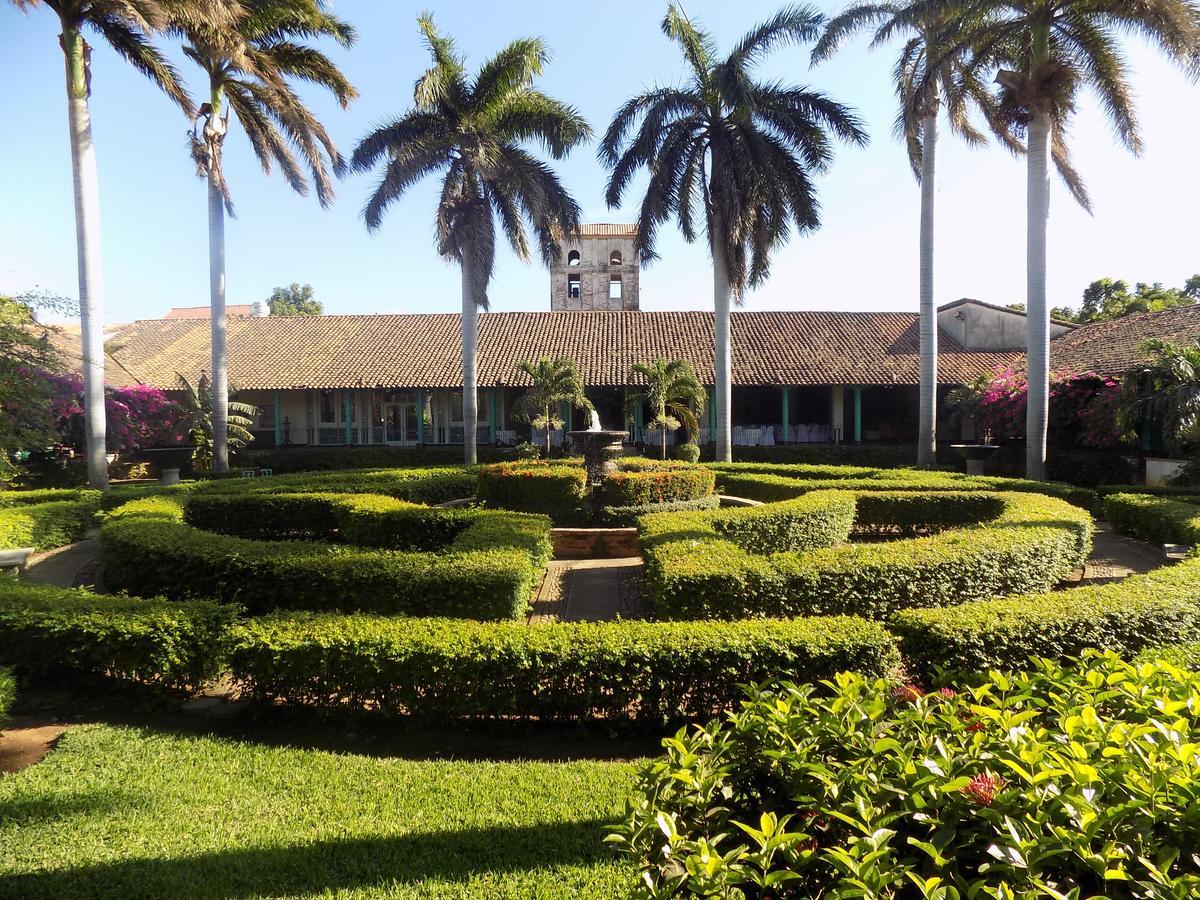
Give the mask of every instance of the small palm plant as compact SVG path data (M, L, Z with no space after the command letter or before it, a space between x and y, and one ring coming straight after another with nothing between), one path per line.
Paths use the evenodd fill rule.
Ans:
M650 176L641 205L636 245L644 263L657 258L654 245L657 228L673 216L687 242L706 234L713 263L715 350L716 460L731 461L731 299L740 304L746 289L760 285L769 277L771 254L785 242L793 226L800 234L819 228L819 207L812 175L825 171L832 161L832 136L861 146L868 138L852 111L821 93L802 87L755 80L753 70L774 47L819 38L825 17L813 7L790 5L746 34L726 57L719 57L715 42L672 3L660 27L678 45L687 65L687 80L682 87L658 87L627 102L616 114L599 148L600 159L611 169L606 195L608 206L617 207L639 169L645 168Z
M321 206L328 206L333 196L331 172L342 174L346 165L324 127L295 92L295 82L308 83L327 89L344 109L358 93L326 55L305 43L326 36L346 48L353 45L355 30L326 11L324 0L241 0L242 14L235 27L209 27L203 22L185 23L174 29L184 41L183 52L208 76L208 100L199 107L189 146L199 175L208 181L208 200L211 326L211 368L217 401L212 415L220 423L228 414L224 402L228 386L225 310L225 214L234 215L231 194L223 166L223 149L232 111L236 115L263 169L269 174L276 163L292 188L302 196L309 190L303 167L308 167ZM214 446L214 467L218 472L228 469L228 449L222 436Z
M626 401L626 415L631 418L643 403L649 406L651 417L645 428L660 431L662 459L666 459L666 432L684 428L693 439L699 432L699 417L703 412L707 398L705 389L696 376L689 361L681 359L668 361L660 357L651 364L634 364L630 374L630 382L645 381L644 389L628 393Z
M531 385L527 393L518 399L514 407L514 415L522 421L528 422L533 428L545 430L545 453L548 458L551 451L551 430L564 427L564 419L557 414L565 402L578 409L592 410L594 405L585 397L583 381L573 361L569 359L541 357L535 362L522 362L516 367L530 378Z
M434 64L417 80L412 110L363 138L354 152L353 167L367 173L383 162L384 172L365 208L364 219L369 230L379 229L386 209L426 176L443 174L435 220L437 253L461 266L461 325L465 461L476 463L478 310L488 308L488 289L495 259L496 223L518 257L528 261L531 249L525 222L531 224L540 254L547 266L560 255L561 236L578 232L580 209L551 169L526 148L529 143L539 144L557 161L592 134L579 111L533 88L551 54L542 40L527 38L511 42L470 77L451 40L439 34L430 15L423 15L418 22Z
M1159 427L1168 452L1178 454L1200 443L1200 342L1191 345L1175 344L1157 338L1144 342L1142 349L1150 357L1144 365L1127 372L1123 379L1119 421L1122 430L1132 438L1151 423Z
M207 375L202 374L194 387L182 374L177 373L179 388L182 394L181 405L185 414L182 425L187 431L189 439L194 446L193 459L196 469L205 471L213 469L214 455L214 425L212 389ZM240 449L255 439L249 429L260 414L259 408L250 404L231 401L226 398L227 417L226 422L226 437L228 447Z

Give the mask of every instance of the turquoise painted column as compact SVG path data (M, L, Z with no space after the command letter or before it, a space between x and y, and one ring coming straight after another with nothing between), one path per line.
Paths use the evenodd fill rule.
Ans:
M862 388L858 386L853 387L854 397L854 439L856 443L862 443Z
M343 391L344 399L344 425L345 445L352 445L352 421L351 392L347 390Z
M282 443L283 421L281 391L275 390L273 399L274 405L274 420L275 446L279 447Z
M424 391L420 391L417 396L417 443L424 446L425 440L425 421L426 395Z
M789 413L790 387L782 387L781 421L783 436L781 443L786 443L790 442L790 418Z
M494 445L497 439L497 403L496 390L492 389L488 395L488 408L489 426L490 442Z

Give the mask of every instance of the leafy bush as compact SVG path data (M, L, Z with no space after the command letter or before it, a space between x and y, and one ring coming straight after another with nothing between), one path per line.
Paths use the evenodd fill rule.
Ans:
M409 506L380 496L373 503L393 505L390 509L371 508L372 498L345 498L342 514L353 514L354 525L341 537L404 546L439 535L450 542L438 553L355 549L313 542L252 540L204 531L183 523L180 499L159 496L134 501L110 513L102 532L102 551L107 586L145 596L160 594L178 599L209 597L242 604L255 614L279 608L365 610L381 613L510 618L524 616L538 577L550 554L549 521L540 516L492 511L437 510ZM264 510L279 509L288 499L247 495L226 506L231 521L238 521L238 500L259 511L247 528L260 531L268 527ZM322 502L297 497L296 507L307 505L312 531ZM210 519L221 504L192 498Z
M736 462L755 463L802 464L829 466L853 465L880 468L900 468L911 467L917 459L916 445L842 443L838 444L780 444L765 447L733 446L733 455Z
M919 688L843 673L830 685L780 686L750 691L740 710L726 718L664 740L664 755L645 768L624 823L608 838L634 858L642 875L637 896L886 898L1029 897L1187 897L1200 893L1200 751L1194 737L1200 729L1200 674L1165 665L1132 666L1113 655L1089 656L1078 669L1044 661L1030 673L1008 677L996 673L976 689L922 694Z
M694 499L624 507L605 506L600 509L599 522L607 526L622 527L635 526L641 517L655 513L712 510L720 507L720 499L715 493L707 496Z
M93 490L73 488L44 488L28 490L6 490L0 489L0 508L17 507L32 504L38 504L55 501L99 500L100 492Z
M468 497L474 493L476 479L474 469L462 466L454 467L395 469L369 469L334 472L319 472L255 478L236 478L205 483L193 487L191 493L253 494L272 493L300 493L317 492L382 494L406 501L433 504Z
M655 461L639 459L627 459L619 462L617 471L605 475L600 489L603 505L617 507L638 506L698 499L714 494L715 474L705 467L677 461Z
M779 672L816 680L848 667L874 676L891 670L898 660L891 637L878 625L851 618L764 621L733 623L658 623L631 621L537 625L378 617L292 614L249 620L235 629L231 661L233 675L255 698L333 709L364 708L428 719L515 717L549 720L610 719L651 723L708 716L733 704L741 682Z
M9 669L0 667L0 727L4 724L10 708L16 697L16 683Z
M1188 643L1186 644L1173 644L1151 647L1144 650L1136 656L1134 662L1138 664L1149 663L1166 663L1181 668L1193 670L1200 670L1200 643Z
M699 446L690 441L678 445L672 449L671 454L674 459L694 464L699 462L701 451Z
M901 611L891 618L888 626L899 637L906 661L919 672L927 673L942 668L966 675L994 668L1016 669L1033 655L1057 658L1077 655L1089 648L1104 648L1130 655L1146 647L1200 639L1200 560L1187 562L1107 584L1084 586L1047 594L1033 594L961 604L949 609L924 608Z
M1107 495L1102 501L1104 517L1121 533L1154 543L1200 544L1200 505L1186 501L1182 497L1154 496L1145 494L1123 493Z
M153 685L169 692L190 692L216 677L222 669L226 631L237 610L211 601L173 602L161 599L135 599L0 579L0 657L21 671L46 676L107 677Z
M487 505L504 509L519 510L550 515L557 521L578 520L586 516L583 506L587 493L587 476L582 466L563 462L529 461L503 463L481 467L478 472L477 497Z
M815 513L817 541L807 542L786 535L777 542L738 546L726 525L726 539L700 514L644 518L641 523L648 590L657 613L672 618L688 618L848 614L882 619L898 609L949 605L1022 591L1047 591L1081 565L1090 549L1092 522L1088 514L1056 499L1023 493L979 495L974 499L946 500L940 495L894 495L894 501L876 494L856 518L859 528L873 526L867 515L873 509L887 511L891 521L916 522L921 496L925 496L925 522L937 526L939 513L960 526L972 509L982 515L1002 508L991 520L929 536L885 543L841 545L846 513L853 517L852 495L841 491L812 492L812 507L794 506L794 527L802 529ZM769 504L754 511L768 521L780 504ZM791 541L793 550L777 553Z
M32 547L38 550L48 550L74 542L82 538L92 523L98 507L99 493L94 491L80 492L82 499L62 500L5 507L0 507L0 549Z
M433 466L454 466L463 460L463 450L461 446L393 447L375 446L341 447L311 447L303 446L268 448L249 448L237 451L234 466L271 468L276 475L307 472L321 472L362 469L404 469ZM493 461L502 458L502 451L481 445L476 450L481 461Z

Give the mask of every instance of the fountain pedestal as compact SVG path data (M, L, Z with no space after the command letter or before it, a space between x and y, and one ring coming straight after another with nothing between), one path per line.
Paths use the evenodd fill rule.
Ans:
M589 485L598 485L606 472L614 471L616 467L615 460L622 455L624 442L628 433L624 431L592 430L570 431L568 435L576 446L582 450Z

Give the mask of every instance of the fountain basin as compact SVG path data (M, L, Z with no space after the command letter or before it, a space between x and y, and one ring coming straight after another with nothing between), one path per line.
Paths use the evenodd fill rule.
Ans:
M967 475L985 475L985 462L1000 448L996 444L954 444L950 447L957 451L966 461Z
M627 431L603 430L584 430L567 432L572 441L582 452L589 485L600 485L605 473L615 471L615 462L623 453L623 446L627 436Z

